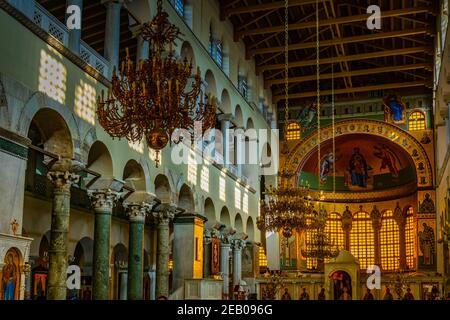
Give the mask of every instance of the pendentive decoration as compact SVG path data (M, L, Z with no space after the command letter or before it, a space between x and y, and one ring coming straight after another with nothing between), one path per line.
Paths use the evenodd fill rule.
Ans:
M177 129L184 129L191 132L198 127L197 123L201 123L202 133L215 126L216 116L215 98L202 93L202 82L199 67L195 75L192 75L193 64L185 59L179 62L174 53L175 41L180 38L181 34L178 28L169 22L168 14L162 10L162 1L158 0L158 11L154 19L149 23L143 24L141 34L142 38L149 42L151 50L149 59L141 60L136 67L128 54L128 49L126 59L122 63L118 74L115 66L112 78L112 84L105 99L104 92L98 98L97 107L97 114L100 124L112 138L125 138L132 143L139 143L145 138L149 147L157 152L156 165L159 165L159 152L167 145L172 134Z

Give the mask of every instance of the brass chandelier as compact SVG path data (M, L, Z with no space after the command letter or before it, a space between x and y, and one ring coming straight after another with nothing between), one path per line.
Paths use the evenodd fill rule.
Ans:
M175 41L180 38L181 33L177 27L169 22L167 13L162 10L162 1L158 0L158 10L156 15L150 23L143 24L141 34L142 38L150 43L150 59L142 60L135 67L127 50L126 60L122 62L118 75L115 66L112 78L112 85L105 98L103 91L97 102L97 114L100 124L112 138L125 138L132 143L139 143L145 138L149 147L157 152L156 164L159 164L159 153L168 143L173 132L177 129L183 129L193 132L196 122L201 122L202 132L215 126L216 116L215 98L203 93L201 88L202 82L199 67L195 75L192 75L193 68L192 61L179 61L174 54Z

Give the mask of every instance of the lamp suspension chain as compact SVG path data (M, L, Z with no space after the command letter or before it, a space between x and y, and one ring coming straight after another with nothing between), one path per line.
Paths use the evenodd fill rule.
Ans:
M289 62L289 53L288 49L289 43L289 31L288 33L289 23L288 19L289 17L288 13L289 1L285 0L285 46L284 50L285 60L285 111L285 130L287 129L289 118L289 73L288 75L289 70L288 66Z
M317 144L318 142L318 182L317 186L318 196L320 199L321 193L320 179L321 167L321 123L320 125L321 118L320 91L320 50L319 27L319 2L320 1L316 0L316 63L317 97L316 105L317 109L317 121L318 139Z

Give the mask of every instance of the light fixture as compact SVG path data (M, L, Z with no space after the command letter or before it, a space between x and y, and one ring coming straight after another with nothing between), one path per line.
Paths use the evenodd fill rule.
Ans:
M192 76L193 62L183 61L178 61L174 54L175 41L179 39L181 34L178 28L169 22L168 14L162 10L162 1L158 0L158 10L154 19L149 23L143 24L141 34L142 38L149 42L151 50L149 59L141 60L135 68L127 49L126 61L123 61L118 75L115 66L112 78L112 85L105 97L103 91L97 102L97 113L100 124L112 138L125 138L129 141L135 143L141 142L145 138L150 148L156 151L156 164L159 165L159 152L167 145L172 134L177 129L184 129L192 132L197 122L201 122L202 133L215 126L216 116L215 98L204 94L201 88L202 82L199 68L196 74Z

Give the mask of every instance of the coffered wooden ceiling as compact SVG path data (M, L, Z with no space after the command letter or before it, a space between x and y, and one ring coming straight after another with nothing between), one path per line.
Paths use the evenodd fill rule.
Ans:
M333 65L335 83L335 96L337 101L351 100L383 95L389 92L394 92L399 94L431 92L433 74L434 36L436 32L436 15L439 10L437 0L319 0L320 82L322 97L325 101L330 101L332 70ZM274 102L284 103L284 1L272 0L220 0L222 20L229 19L234 25L235 41L243 40L246 46L247 58L255 58L257 72L264 75L266 87L272 89ZM303 105L316 99L316 0L289 0L289 97L293 105ZM366 13L369 4L376 4L380 6L382 15L382 30L368 30L366 21L370 15Z

